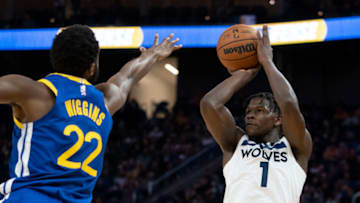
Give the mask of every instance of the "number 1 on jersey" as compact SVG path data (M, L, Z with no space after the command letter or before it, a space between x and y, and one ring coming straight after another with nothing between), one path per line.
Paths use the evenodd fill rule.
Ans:
M267 162L260 162L260 167L263 168L262 178L261 183L261 187L267 187L268 170L268 167L269 163Z

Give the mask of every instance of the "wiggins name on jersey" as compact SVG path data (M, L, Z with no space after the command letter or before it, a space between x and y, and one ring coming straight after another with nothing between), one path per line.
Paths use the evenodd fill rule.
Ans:
M273 144L269 143L256 143L250 140L247 135L243 135L239 142L235 151L231 159L226 164L223 169L223 173L225 178L226 186L224 198L224 203L238 203L242 202L261 203L299 203L302 190L306 178L306 174L297 162L292 152L290 145L284 135L278 142Z
M28 123L20 123L14 117L15 123L12 138L12 149L9 166L10 172L10 179L0 185L0 195L5 203L10 202L62 202L85 203L91 202L93 189L102 170L105 147L112 127L112 118L105 105L103 93L84 79L60 73L53 73L38 81L45 84L56 96L56 101L52 109L43 117L36 121Z

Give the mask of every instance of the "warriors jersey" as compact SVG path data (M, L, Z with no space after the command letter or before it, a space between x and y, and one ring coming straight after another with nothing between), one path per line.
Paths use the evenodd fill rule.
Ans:
M223 169L223 173L226 181L226 188L224 198L224 203L245 203L249 202L254 203L299 203L301 193L307 175L297 162L293 154L289 143L284 135L278 142L273 144L267 143L262 143L258 144L250 140L246 134L240 140L232 157L226 164Z
M56 96L56 102L50 111L43 117L37 121L26 123L20 123L16 119L12 137L12 149L9 166L10 170L10 179L0 185L0 202L35 202L39 203L46 202L58 202L87 203L91 202L93 189L102 170L105 147L112 127L112 118L105 105L103 93L84 79L60 73L54 73L38 81L45 84Z

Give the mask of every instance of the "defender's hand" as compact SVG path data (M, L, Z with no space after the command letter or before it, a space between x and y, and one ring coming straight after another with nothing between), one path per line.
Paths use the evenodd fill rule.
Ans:
M263 26L262 36L261 36L259 31L257 31L258 42L257 45L257 54L259 63L263 65L265 63L273 60L273 53L272 48L270 44L270 41L268 31L268 26L266 25Z
M142 54L155 54L157 57L158 55L158 60L161 60L169 56L174 51L178 50L183 47L182 46L181 44L179 45L175 45L179 40L179 38L175 38L177 39L171 41L172 37L173 39L174 34L172 32L172 34L163 40L161 44L160 45L158 44L159 40L159 36L157 33L155 36L154 43L152 47L148 49L144 48L145 47L140 47L140 52L141 50Z

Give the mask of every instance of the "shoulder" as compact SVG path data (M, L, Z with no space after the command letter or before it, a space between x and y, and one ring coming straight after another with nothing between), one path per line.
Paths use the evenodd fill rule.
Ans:
M311 135L307 129L305 129L303 142L303 147L301 148L294 146L286 136L284 136L285 139L288 144L292 149L293 152L296 157L302 157L307 160L309 160L312 152L312 140Z
M306 146L305 150L300 150L297 148L291 145L291 144L288 139L284 136L283 139L285 140L286 144L289 148L289 149L298 163L305 172L306 174L308 167L308 163L310 159L312 151L312 141L310 133L309 133L307 129L305 133L306 138L306 142L307 148Z
M232 147L233 148L230 152L230 150L223 150L223 169L227 163L228 163L235 153L239 145L240 144L245 140L249 139L248 138L244 131L244 130L237 126L236 133L236 141Z
M232 155L236 150L239 144L245 140L248 140L248 137L243 129L238 126L236 126L236 131L235 136L233 144L232 142L231 150L223 150L224 153L227 153Z
M50 109L54 103L55 98L54 93L47 85L34 80L25 76L19 75L7 75L0 78L0 91L2 95L4 102L12 105L15 116L22 122L29 122L38 119Z

